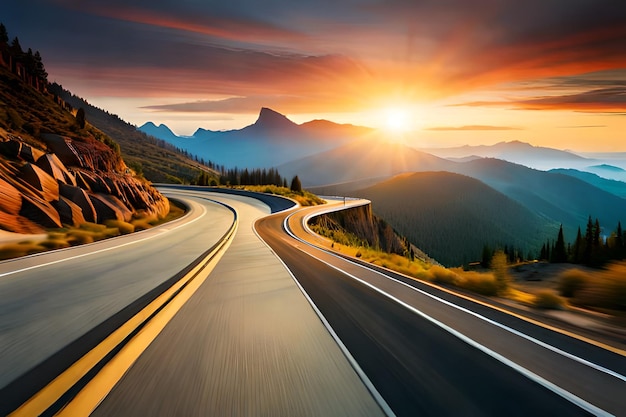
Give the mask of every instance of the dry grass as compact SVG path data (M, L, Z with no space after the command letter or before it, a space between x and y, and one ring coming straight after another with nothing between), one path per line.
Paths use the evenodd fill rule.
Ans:
M602 311L613 310L622 311L626 311L626 262L622 261L607 265L605 269L592 273L587 273L587 275L580 274L578 277L583 279L583 283L581 287L577 289L571 299L571 303L577 306L596 309Z
M578 292L586 286L589 278L587 273L579 269L571 269L563 272L559 275L558 280L558 289L561 296L570 298L575 296Z
M283 196L297 201L302 206L312 206L324 204L324 201L315 195L305 190L300 193L293 192L289 188L272 185L261 185L257 186L248 185L244 186L234 187L240 189L244 189L250 191Z
M116 220L108 220L103 224L87 222L82 224L78 227L68 227L49 231L47 238L36 242L26 240L22 242L0 245L0 260L11 259L41 252L85 244L146 229L182 217L185 212L184 207L171 203L168 215L162 219L153 216L139 215L128 222Z
M542 290L537 292L533 301L533 306L537 308L544 309L561 309L564 307L564 303L562 299L557 294L552 291L548 290Z
M7 244L0 247L0 260L4 260L28 255L44 251L47 249L38 242L24 241L23 242L13 243Z

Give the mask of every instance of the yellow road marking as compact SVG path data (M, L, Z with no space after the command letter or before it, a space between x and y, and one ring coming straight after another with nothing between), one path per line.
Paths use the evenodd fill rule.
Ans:
M8 416L16 417L40 415L51 406L117 346L162 306L170 301L156 316L147 323L144 327L80 392L58 415L88 415L110 391L136 359L165 326L174 315L206 279L232 241L232 237L237 229L236 220L222 243L204 258L212 260L207 263L201 262L186 275L115 331L46 386ZM96 397L100 397L91 410L87 411L87 403L91 404ZM103 383L116 374L120 376L110 384ZM67 414L68 409L75 410L73 414ZM80 402L75 405L72 404L80 398ZM175 293L185 286L179 294ZM103 380L102 374L108 375ZM134 352L132 357L128 351ZM121 355L125 360L117 358ZM144 346L136 349L135 346Z

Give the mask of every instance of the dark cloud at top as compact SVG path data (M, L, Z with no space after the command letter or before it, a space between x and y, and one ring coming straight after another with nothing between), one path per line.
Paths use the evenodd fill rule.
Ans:
M125 88L166 89L180 88L216 94L239 95L247 88L253 90L250 95L303 95L323 88L336 89L337 98L362 90L365 84L381 83L380 91L386 91L396 84L409 91L418 90L423 86L451 93L507 82L565 77L559 82L589 90L612 89L624 84L624 78L596 79L593 87L589 78L575 78L577 74L626 68L626 3L622 0L510 0L320 0L314 1L268 0L261 2L254 0L209 1L201 0L112 0L105 2L97 0L3 0L0 4L0 18L12 35L19 35L23 46L40 50L53 79L59 77L70 82L79 78L91 81L95 88L115 85Z

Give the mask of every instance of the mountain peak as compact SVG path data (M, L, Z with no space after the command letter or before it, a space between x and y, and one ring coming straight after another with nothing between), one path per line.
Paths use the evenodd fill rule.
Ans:
M290 128L297 125L294 123L285 116L269 108L263 107L260 112L259 116L255 124L257 126L261 126L271 128Z
M157 128L157 126L152 121L148 121L139 127L138 129L151 128Z

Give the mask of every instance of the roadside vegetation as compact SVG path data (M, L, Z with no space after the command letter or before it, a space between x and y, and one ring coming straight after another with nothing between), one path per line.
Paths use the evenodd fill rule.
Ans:
M166 217L160 219L155 216L136 216L129 222L117 220L108 220L101 224L86 222L77 227L67 227L49 230L46 236L25 236L24 240L5 244L0 246L0 260L4 260L34 254L51 250L66 248L94 242L151 228L183 216L185 212L185 208L170 199L170 211Z
M577 269L568 270L559 275L557 279L559 293L571 304L578 307L592 309L604 313L612 314L619 312L626 317L626 261L610 263L602 269L590 272Z
M416 258L395 254L391 254L368 246L364 240L345 230L328 230L317 224L311 224L310 229L324 238L326 247L340 253L358 258L363 261L390 269L416 279L444 286L457 288L485 296L506 298L527 306L547 310L562 310L582 308L588 310L593 310L619 318L626 319L626 261L613 263L600 270L565 269L558 274L551 274L552 278L544 281L539 277L536 282L525 281L522 286L511 273L515 268L508 261L508 256L502 251L498 251L493 255L487 268L481 267L477 270L470 270L459 267L455 268L448 268Z
M487 296L506 295L509 287L509 277L506 271L506 260L491 271L482 272L474 271L466 271L461 268L446 268L408 253L404 255L385 252L379 249L370 247L364 240L345 230L329 230L318 224L310 225L311 230L327 239L327 247L341 253L359 258L363 261L399 272L413 278L447 286L453 286ZM495 254L494 259L499 260L499 255Z
M302 206L312 206L324 204L324 200L313 194L305 190L298 191L294 191L289 188L283 186L269 185L244 185L242 186L231 187L231 188L276 195L286 197L297 201Z

